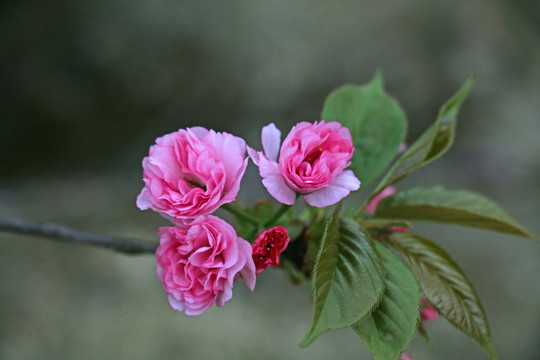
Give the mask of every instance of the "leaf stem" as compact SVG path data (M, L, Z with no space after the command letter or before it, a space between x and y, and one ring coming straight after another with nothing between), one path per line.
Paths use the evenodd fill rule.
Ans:
M289 205L282 204L280 208L276 211L270 219L265 222L264 223L263 227L267 227L271 225L277 221L291 206Z

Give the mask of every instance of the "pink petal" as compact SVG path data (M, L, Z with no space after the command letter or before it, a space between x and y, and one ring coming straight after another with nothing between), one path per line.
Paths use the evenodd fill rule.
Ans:
M262 154L259 159L259 171L263 179L262 183L273 197L280 202L287 205L294 205L296 198L296 194L286 183L280 171L277 163L270 161Z
M261 177L265 178L269 177L282 176L282 175L277 162L271 161L263 154L259 151L259 172L261 176Z
M281 175L278 176L274 176L263 179L263 184L271 195L277 200L282 203L288 205L294 205L296 198L296 193L286 185L285 181Z
M255 268L254 262L251 256L252 250L252 246L245 240L241 238L238 239L239 251L242 252L246 257L246 263L244 268L240 272L245 283L248 288L253 291L256 283L256 279Z
M206 129L206 128L198 126L189 128L186 129L188 133L191 132L199 139L201 139L210 131Z
M247 147L247 151L250 158L252 159L256 166L259 166L259 162L260 156L262 153L263 152L258 152L254 149L248 146Z
M309 205L317 207L324 207L332 205L338 202L345 197L352 191L357 190L360 186L360 182L351 170L346 170L340 175L333 179L333 180L327 187L319 189L311 193L304 195L304 199Z
M281 133L276 127L273 122L262 129L262 135L261 135L264 152L267 157L270 161L277 161L280 146L281 138Z
M141 210L145 210L150 208L151 206L151 204L147 198L145 192L146 194L147 189L145 188L143 188L141 192L137 197L136 206Z
M184 311L186 307L185 306L184 302L179 301L171 295L168 295L168 301L172 308L178 311Z

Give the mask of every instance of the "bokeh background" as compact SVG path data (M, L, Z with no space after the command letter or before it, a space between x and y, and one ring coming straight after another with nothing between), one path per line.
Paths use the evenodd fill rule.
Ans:
M477 83L461 114L455 146L446 156L400 183L400 187L441 184L453 189L468 188L493 198L534 233L540 234L538 217L540 194L540 6L536 0L368 1L337 0L259 1L98 0L1 1L0 10L0 214L64 224L88 231L156 240L155 229L168 223L155 213L138 211L134 200L142 186L141 161L157 136L196 124L236 134L258 148L261 127L273 121L286 133L296 121L317 121L325 95L342 83L366 83L378 67L384 71L387 90L402 104L410 122L408 141L413 141L435 118L439 107L471 73L477 73ZM298 347L312 317L308 289L291 285L280 271L270 270L261 275L253 294L238 282L233 299L220 309L213 308L196 319L171 310L155 273L155 260L149 255L131 257L106 250L0 233L0 359L371 359L361 341L348 329L325 334L306 350ZM540 247L534 241L477 230L422 225L416 231L435 240L449 251L469 276L484 303L500 359L536 360L540 355ZM444 321L427 324L436 350L429 351L422 339L416 339L407 351L416 359L488 359L479 347ZM254 166L249 165L240 195L249 204L265 194Z

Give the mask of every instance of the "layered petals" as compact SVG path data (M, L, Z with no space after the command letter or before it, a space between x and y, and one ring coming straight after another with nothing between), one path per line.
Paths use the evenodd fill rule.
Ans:
M168 134L156 139L156 144L150 147L149 155L143 159L143 178L145 185L137 199L137 206L142 210L151 209L158 212L167 218L177 223L187 219L193 219L201 215L208 215L224 204L235 200L239 190L241 181L247 165L247 160L245 156L246 146L244 140L227 133L220 133L200 127L194 127Z
M200 315L214 303L219 307L223 306L225 302L231 299L233 284L236 279L241 276L248 287L253 291L255 284L255 267L252 257L251 245L245 240L238 237L233 227L220 218L213 216L200 216L190 223L183 226L163 227L159 229L160 244L156 252L157 266L157 273L168 295L168 299L171 306L178 311L183 311L188 315Z
M349 130L336 122L327 122L322 121L313 123L301 122L294 126L285 139L280 149L279 144L281 134L274 124L269 124L263 128L262 133L263 152L258 152L248 147L248 153L259 169L264 185L272 196L282 203L289 205L295 204L295 193L302 194L310 205L318 207L325 207L336 203L360 187L360 182L350 170L344 171L350 164L354 148Z

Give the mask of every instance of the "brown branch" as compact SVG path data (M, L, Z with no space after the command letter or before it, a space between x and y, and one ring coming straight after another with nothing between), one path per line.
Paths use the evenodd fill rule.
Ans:
M0 217L0 231L37 236L64 242L76 243L103 247L127 254L136 254L155 253L158 244L148 241L118 237L81 231L63 225L52 223L41 223L19 218L12 218Z

